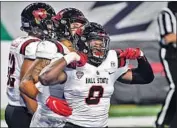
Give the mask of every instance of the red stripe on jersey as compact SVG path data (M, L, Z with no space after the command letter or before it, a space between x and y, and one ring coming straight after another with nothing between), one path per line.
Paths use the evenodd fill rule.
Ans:
M57 42L55 43L56 45L59 53L60 53L64 54L64 50L61 44Z
M118 68L125 66L126 62L126 59L122 57L120 57L120 53L123 51L120 49L115 49L116 53L117 53L118 63Z
M126 62L126 59L124 58L119 58L119 67L118 65L119 68L125 66Z
M27 46L31 43L33 42L40 41L40 39L30 39L26 41L22 44L20 51L20 55L21 54L25 55L25 51Z

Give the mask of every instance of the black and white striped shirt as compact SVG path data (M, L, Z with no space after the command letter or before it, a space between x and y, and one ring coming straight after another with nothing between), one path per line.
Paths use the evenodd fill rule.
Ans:
M163 39L165 35L172 33L177 33L177 23L176 19L177 20L174 14L170 9L166 8L165 9L164 8L158 17L158 22L160 34L160 41L161 45L165 45L164 39Z

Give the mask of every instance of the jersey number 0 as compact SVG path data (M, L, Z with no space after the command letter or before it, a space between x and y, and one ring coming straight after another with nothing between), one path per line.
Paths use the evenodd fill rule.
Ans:
M89 91L89 95L88 96L85 100L88 105L95 105L99 103L100 99L103 95L104 90L102 86L92 86ZM98 95L96 96L94 96L94 92L95 94L97 91Z

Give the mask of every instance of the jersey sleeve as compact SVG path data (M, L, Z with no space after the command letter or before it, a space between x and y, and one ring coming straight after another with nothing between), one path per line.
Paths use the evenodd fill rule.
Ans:
M173 32L172 16L169 12L165 11L163 11L159 14L158 19L158 23L159 27L160 35L163 37L168 34Z
M120 76L128 71L129 67L129 59L123 58L125 57L120 57L120 52L122 52L122 50L120 49L116 51L117 55L118 63L117 73L118 71L117 78L116 79L120 77Z
M39 58L43 58L50 59L59 58L63 56L62 51L62 47L61 45L59 46L52 42L48 41L43 41L39 43L36 51L36 57Z
M27 45L25 51L24 58L31 59L36 59L36 51L38 42L32 42L34 43L30 43L28 46Z
M116 72L114 76L114 80L116 80L122 75L127 72L130 68L129 67L129 60L126 60L125 63L125 65L121 67L117 68Z
M108 54L108 58L111 60L109 60L110 64L108 62L107 67L110 65L109 69L110 68L109 74L111 74L111 78L114 83L118 78L129 70L129 59L126 59L119 56L121 51L121 49L119 50L109 50Z
M20 46L20 54L23 54L24 56L24 58L32 59L36 59L36 50L37 46L40 41L39 39L30 39L26 41Z

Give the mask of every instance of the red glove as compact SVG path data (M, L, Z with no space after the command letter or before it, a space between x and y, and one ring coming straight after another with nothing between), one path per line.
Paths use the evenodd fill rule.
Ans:
M141 54L141 50L138 48L128 48L123 51L121 52L120 53L119 57L125 57L127 59L133 59L131 60L138 59L139 58Z
M88 61L88 59L87 55L82 52L78 52L79 57L80 55L80 59L81 60L77 61L77 66L80 67L84 66Z
M59 99L51 96L50 95L46 101L46 104L50 110L51 110L57 114L64 116L70 116L72 113L72 108L69 107L67 102L64 100Z

